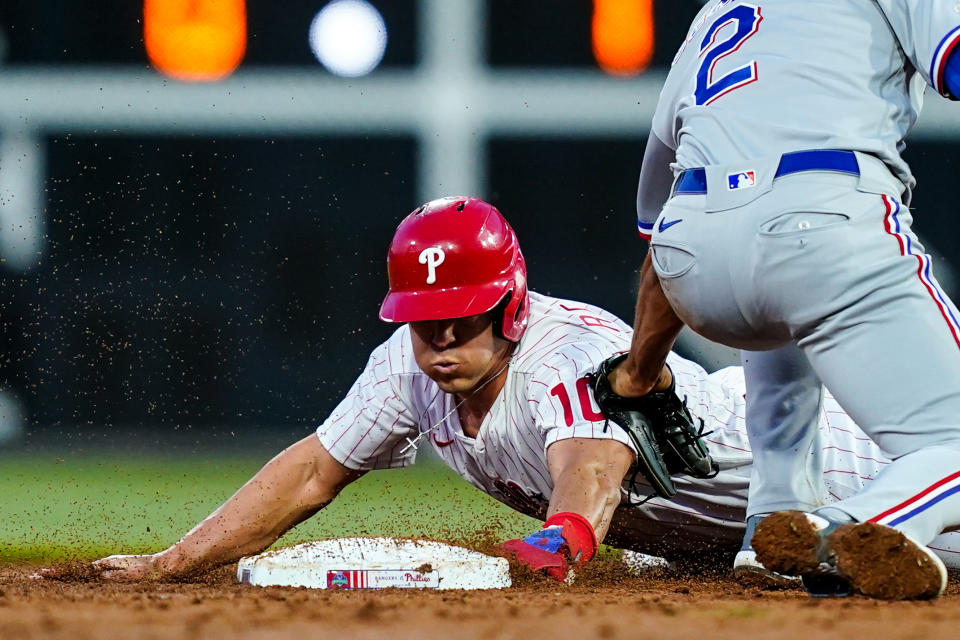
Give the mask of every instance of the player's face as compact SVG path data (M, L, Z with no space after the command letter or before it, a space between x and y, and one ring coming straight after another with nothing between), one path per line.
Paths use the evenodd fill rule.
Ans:
M415 358L420 368L446 392L460 394L468 393L502 368L509 354L512 343L494 334L491 315L487 313L463 318L409 322Z

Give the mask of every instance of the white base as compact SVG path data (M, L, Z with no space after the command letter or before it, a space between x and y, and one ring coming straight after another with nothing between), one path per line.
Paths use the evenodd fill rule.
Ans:
M288 586L327 589L425 588L430 589L497 589L511 586L508 561L503 558L487 556L478 552L439 542L378 537L374 538L346 538L309 542L241 559L238 565L238 581L257 586Z
M622 560L632 574L636 575L640 575L652 570L671 570L675 569L675 565L662 557L654 556L629 550L623 550Z

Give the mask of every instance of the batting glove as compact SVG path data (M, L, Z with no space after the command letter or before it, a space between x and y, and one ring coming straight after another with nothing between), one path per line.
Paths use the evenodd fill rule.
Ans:
M563 582L567 577L570 568L585 563L594 557L597 545L597 540L592 524L581 515L570 512L556 513L546 521L542 529L529 535L522 539L509 540L501 544L501 549L513 556L516 561L533 570L542 572L555 580Z

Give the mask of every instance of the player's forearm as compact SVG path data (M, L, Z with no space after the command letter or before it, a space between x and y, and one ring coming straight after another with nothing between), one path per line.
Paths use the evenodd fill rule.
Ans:
M579 514L588 520L593 527L598 541L602 541L606 534L615 510L621 499L620 483L622 479L614 477L615 473L607 462L597 461L578 465L565 470L555 479L555 485L548 511L548 517L558 513L570 512Z
M158 555L157 562L162 572L169 574L182 574L221 565L264 550L288 530L314 514L334 498L343 484L335 474L325 473L323 461L315 459L306 440L291 446L268 463L226 502L170 548Z
M228 501L194 528L177 543L161 554L158 561L165 572L179 574L221 565L261 551L277 540L284 532L319 510L323 505L304 505L283 496L283 490L296 490L293 482L278 483L262 476L262 472L243 487Z
M520 539L508 540L500 548L522 565L545 574L557 581L566 580L569 569L590 561L595 556L598 544L606 535L614 511L620 499L619 483L632 457L625 445L612 440L568 439L553 443L548 450L548 462L554 486L546 520L542 529ZM607 453L613 454L605 459Z
M620 503L621 491L620 486L634 459L632 451L623 443L610 439L571 438L555 442L547 449L547 461L554 487L548 510L548 517L558 513L574 513L586 519L593 528L598 541L602 541L607 532L615 510Z
M643 264L634 321L634 331L631 344L630 354L622 366L624 372L630 377L625 382L629 383L631 393L625 395L640 395L656 388L666 388L670 381L665 369L666 358L678 335L684 325L670 305L664 294L658 278L652 266L651 256L649 252Z

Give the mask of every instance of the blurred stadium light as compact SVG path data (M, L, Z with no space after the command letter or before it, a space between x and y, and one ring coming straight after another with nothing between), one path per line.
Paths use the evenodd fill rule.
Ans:
M360 77L372 72L382 59L387 45L387 29L382 16L376 8L365 0L334 0L321 9L311 23L309 30L309 42L313 53L329 72L342 77Z
M143 12L144 26L144 43L151 62L161 72L178 79L188 81L211 81L220 79L232 73L242 61L246 47L246 13L245 0L145 0Z
M654 21L653 0L594 0L594 13L592 23L592 35L593 53L600 67L609 73L616 75L634 75L645 70L652 60L654 49Z

